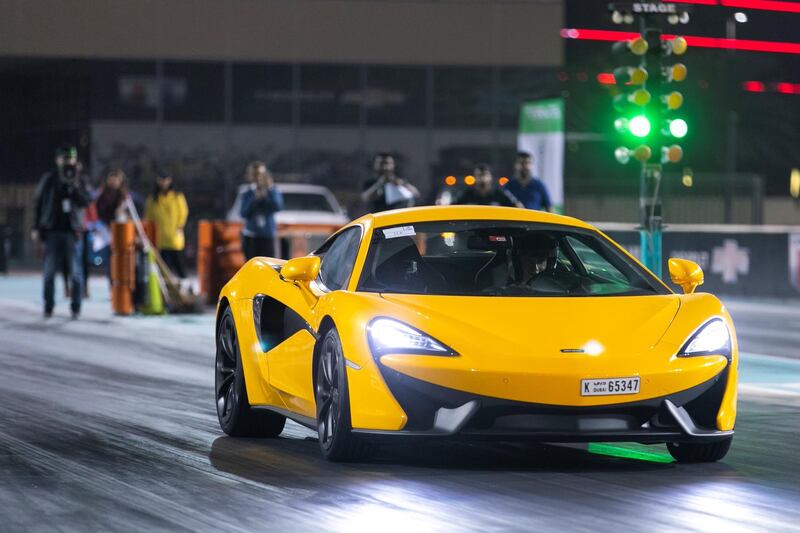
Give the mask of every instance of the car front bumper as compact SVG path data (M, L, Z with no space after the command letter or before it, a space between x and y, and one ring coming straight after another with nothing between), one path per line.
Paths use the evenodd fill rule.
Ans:
M714 422L728 381L728 367L708 381L670 395L640 401L598 406L564 406L528 403L482 396L447 388L417 379L380 365L382 375L392 393L408 417L408 421L401 431L354 429L359 434L387 438L399 436L415 437L514 440L518 439L549 442L629 441L646 443L711 441L731 437L733 430L717 430Z

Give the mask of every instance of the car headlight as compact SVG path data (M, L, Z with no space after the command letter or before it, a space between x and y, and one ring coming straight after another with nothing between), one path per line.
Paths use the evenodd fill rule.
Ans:
M382 317L374 319L367 328L367 333L370 347L374 355L378 356L387 353L401 353L449 356L458 355L452 349L415 328L396 320Z
M718 355L724 355L730 358L731 352L731 337L727 326L723 320L717 318L709 321L698 329L686 342L677 355L681 356Z

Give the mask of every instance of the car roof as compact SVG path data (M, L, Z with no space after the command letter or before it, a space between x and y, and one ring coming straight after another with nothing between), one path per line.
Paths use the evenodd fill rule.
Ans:
M511 207L464 205L451 206L429 206L400 209L368 214L352 222L356 224L371 220L374 227L382 227L410 223L451 220L501 220L543 223L572 226L589 229L595 229L592 225L575 218L542 211Z
M324 186L318 185L298 183L287 183L279 182L274 185L282 192L301 193L326 194L332 194L328 188Z

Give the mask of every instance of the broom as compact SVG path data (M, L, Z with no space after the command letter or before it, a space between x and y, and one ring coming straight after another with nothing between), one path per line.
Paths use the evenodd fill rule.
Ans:
M195 313L202 311L202 306L196 295L189 290L183 290L179 280L166 264L157 249L153 246L145 232L136 208L131 198L127 196L126 204L135 226L136 231L142 241L145 252L154 259L157 268L155 272L160 290L168 309L175 313Z

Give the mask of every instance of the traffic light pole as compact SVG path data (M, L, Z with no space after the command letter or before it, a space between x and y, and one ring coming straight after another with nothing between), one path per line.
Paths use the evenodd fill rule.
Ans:
M662 274L662 205L659 193L662 173L662 165L657 163L642 162L640 176L640 246L642 262L648 269L660 278ZM648 52L642 58L642 66L651 73L647 82L647 88L658 103L663 93L660 41L661 31L648 16L640 16L639 20L641 35L646 36L649 45ZM663 121L659 106L654 106L650 115L651 120L658 128ZM653 146L656 160L661 160L661 144Z
M663 167L659 164L649 164L643 163L640 175L640 246L642 263L652 272L658 276L662 277L662 238L663 220L661 210L662 206L660 198L660 185Z
M688 131L686 121L673 113L683 105L683 94L673 89L672 83L685 81L687 74L686 66L679 62L663 63L666 56L683 55L687 48L686 38L672 35L668 40L661 39L663 22L673 25L688 23L690 8L681 4L657 0L643 0L631 2L615 2L608 5L614 24L637 25L640 35L614 43L611 50L616 54L624 54L628 61L639 57L638 65L624 64L614 69L614 108L623 115L614 120L615 130L628 137L623 141L627 144L615 148L614 155L618 162L625 165L632 157L641 163L640 180L640 256L643 264L657 276L662 277L662 236L663 224L660 188L662 177L662 164L680 162L683 156L683 148L673 141L685 137ZM631 140L640 144L632 149L629 144Z

